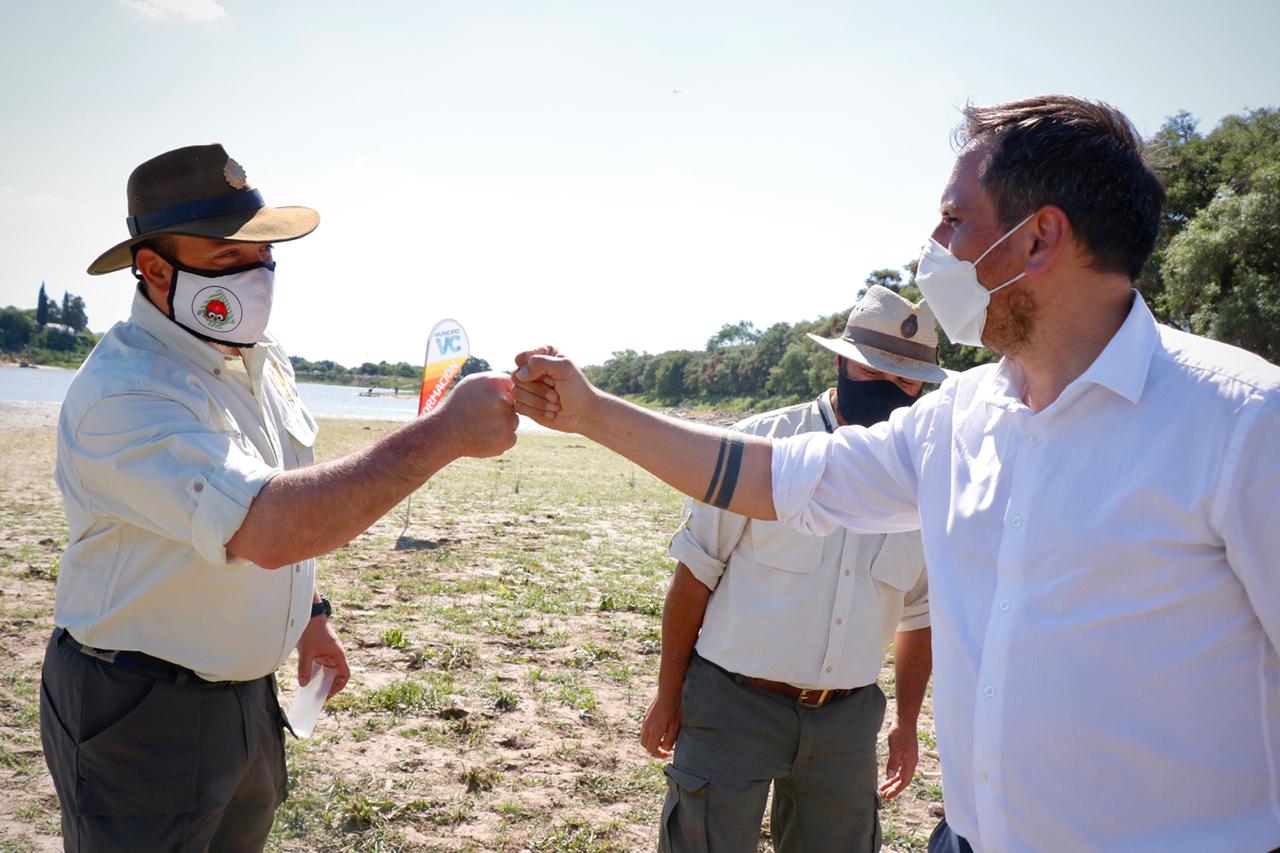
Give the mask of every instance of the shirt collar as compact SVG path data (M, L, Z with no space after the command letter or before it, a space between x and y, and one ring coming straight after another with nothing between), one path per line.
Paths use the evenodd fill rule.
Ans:
M226 356L218 350L187 332L161 312L147 297L141 286L135 291L130 321L157 339L168 349L178 353L192 361L200 368L209 372L221 368Z
M1072 390L1087 383L1102 386L1133 403L1141 399L1159 335L1154 318L1140 294L1133 290L1133 301L1126 319L1092 364L1063 390L1055 404L1072 396ZM1006 356L989 376L985 396L989 404L1011 409L1024 406L1021 400L1025 379L1021 369Z
M1132 305L1125 321L1090 367L1071 384L1091 383L1105 387L1133 403L1139 400L1145 387L1150 366L1159 337L1154 318L1141 295L1134 290Z

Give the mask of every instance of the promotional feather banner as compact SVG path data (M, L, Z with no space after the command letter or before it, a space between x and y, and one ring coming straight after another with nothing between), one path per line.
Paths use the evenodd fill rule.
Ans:
M456 320L447 319L436 323L430 332L423 375L418 414L428 412L440 402L451 383L461 370L469 355L469 342L466 332Z

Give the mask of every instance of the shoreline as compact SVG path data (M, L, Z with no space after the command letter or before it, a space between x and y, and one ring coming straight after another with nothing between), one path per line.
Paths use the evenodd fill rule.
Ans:
M27 364L27 369L55 370L60 371L73 371L76 369L67 367L55 365L35 365ZM17 368L23 368L23 363L6 359L0 359L0 367Z

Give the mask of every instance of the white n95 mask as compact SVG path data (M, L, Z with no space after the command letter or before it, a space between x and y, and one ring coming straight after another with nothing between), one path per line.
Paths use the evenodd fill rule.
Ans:
M251 347L264 340L273 300L275 262L262 262L216 271L190 268L169 260L175 271L168 298L169 318L189 332L204 340L237 347Z
M958 259L946 248L931 237L922 250L916 273L916 284L949 339L955 343L973 346L983 346L982 337L991 295L1017 282L1026 275L1025 271L989 291L980 284L977 277L976 266L993 250L1034 217L1033 212L999 238L973 262Z

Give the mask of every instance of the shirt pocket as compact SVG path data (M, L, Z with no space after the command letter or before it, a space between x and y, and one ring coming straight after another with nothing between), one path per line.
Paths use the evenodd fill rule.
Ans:
M284 419L284 423L300 465L309 465L315 461L314 446L318 431L318 425L314 418L302 403L296 399L287 405Z
M750 536L753 558L758 565L791 573L804 574L813 571L821 561L825 539L818 536L809 536L798 532L781 522L753 520L750 525Z
M871 567L871 573L874 580L894 589L899 593L909 592L918 582L924 567L921 540L918 532L885 535L885 540Z

